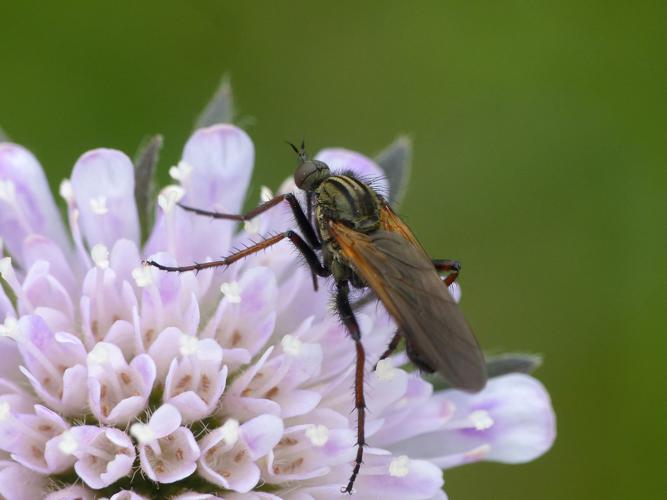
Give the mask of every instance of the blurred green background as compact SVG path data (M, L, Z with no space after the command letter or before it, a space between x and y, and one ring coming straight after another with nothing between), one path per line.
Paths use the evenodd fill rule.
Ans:
M161 175L166 182L166 167L176 162L196 116L225 72L230 72L241 113L255 118L248 129L258 148L253 200L261 183L275 186L293 170L294 158L282 141L306 138L312 149L336 144L374 154L403 131L413 136L415 148L413 179L402 213L433 256L457 258L463 262L464 307L483 345L495 351L522 350L544 353L547 362L537 374L549 388L558 416L559 437L552 451L534 463L520 466L481 464L447 472L446 487L451 499L653 499L664 493L665 437L666 268L664 261L667 225L665 19L665 2L441 2L180 2L164 1L3 2L0 11L0 122L10 137L35 151L55 187L84 150L103 145L133 153L146 133L162 132L166 139Z

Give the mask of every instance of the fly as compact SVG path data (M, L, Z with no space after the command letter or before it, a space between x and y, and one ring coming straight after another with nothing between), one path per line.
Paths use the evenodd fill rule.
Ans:
M244 214L225 214L182 205L184 210L218 219L248 221L284 201L290 205L301 235L292 230L275 235L218 261L175 267L162 265L151 260L146 263L162 270L172 272L198 271L228 265L286 239L292 243L305 259L314 277L332 277L336 285L335 304L342 322L355 345L356 354L354 396L357 413L357 451L350 479L340 491L350 494L361 467L365 442L365 413L364 380L366 357L360 329L349 296L351 287L362 289L369 288L380 300L398 325L398 329L380 360L392 354L404 338L408 358L420 369L427 372L439 372L453 387L472 392L480 391L485 385L487 378L483 354L471 330L447 288L458 276L460 265L453 260L432 260L407 226L394 212L386 200L367 184L352 174L334 174L325 163L308 157L302 142L301 149L291 144L299 159L294 178L296 186L306 192L308 203L305 211L293 193L280 194Z

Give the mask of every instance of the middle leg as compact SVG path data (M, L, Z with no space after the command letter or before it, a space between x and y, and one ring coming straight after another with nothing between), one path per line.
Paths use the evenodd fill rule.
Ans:
M442 272L450 272L447 276L443 278L444 283L448 286L452 284L457 278L461 270L461 265L458 261L449 259L432 259L433 264L437 271Z
M373 369L375 371L379 362L385 359L391 355L397 348L399 344L402 337L399 329L395 333L387 348L377 361Z
M289 230L270 237L256 244L230 255L223 259L215 261L202 263L195 263L191 265L183 266L166 266L152 260L145 261L145 264L169 272L182 272L193 271L197 272L202 270L226 266L276 244L285 239L289 239L305 259L309 266L312 272L322 277L326 277L330 276L331 272L321 264L317 255L313 249L294 231Z
M298 200L294 194L288 193L278 195L255 208L243 214L229 214L206 210L193 207L179 203L180 207L185 210L196 214L213 218L218 219L246 222L276 206L283 201L287 201L290 207L301 232L311 247L317 249L321 248L321 243L313 227L312 216L312 192L308 192L306 201L307 205L307 214L305 214ZM311 270L314 291L318 290L317 274Z

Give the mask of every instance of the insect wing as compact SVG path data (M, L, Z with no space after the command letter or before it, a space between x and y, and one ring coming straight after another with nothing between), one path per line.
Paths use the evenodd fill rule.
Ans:
M452 386L468 391L480 391L486 383L486 374L484 360L481 350L465 319L422 248L408 242L401 233L382 230L369 234L361 233L333 221L331 228L344 256L353 264L357 272L363 277L395 319L411 346L427 364L447 379Z
M388 204L384 203L380 212L380 221L381 227L387 231L398 233L406 240L420 249L425 253L425 251L410 229L402 220L391 208Z

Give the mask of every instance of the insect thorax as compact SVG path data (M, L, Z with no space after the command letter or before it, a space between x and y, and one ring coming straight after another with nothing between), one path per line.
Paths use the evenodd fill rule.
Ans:
M323 240L323 255L325 263L330 269L337 280L350 280L354 286L364 286L363 282L357 275L352 265L343 258L335 241L332 237L329 230L329 221L341 222L359 232L368 234L377 230L380 225L380 201L374 190L361 181L352 176L346 175L336 175L328 178L317 187L316 194L316 212L318 228Z

